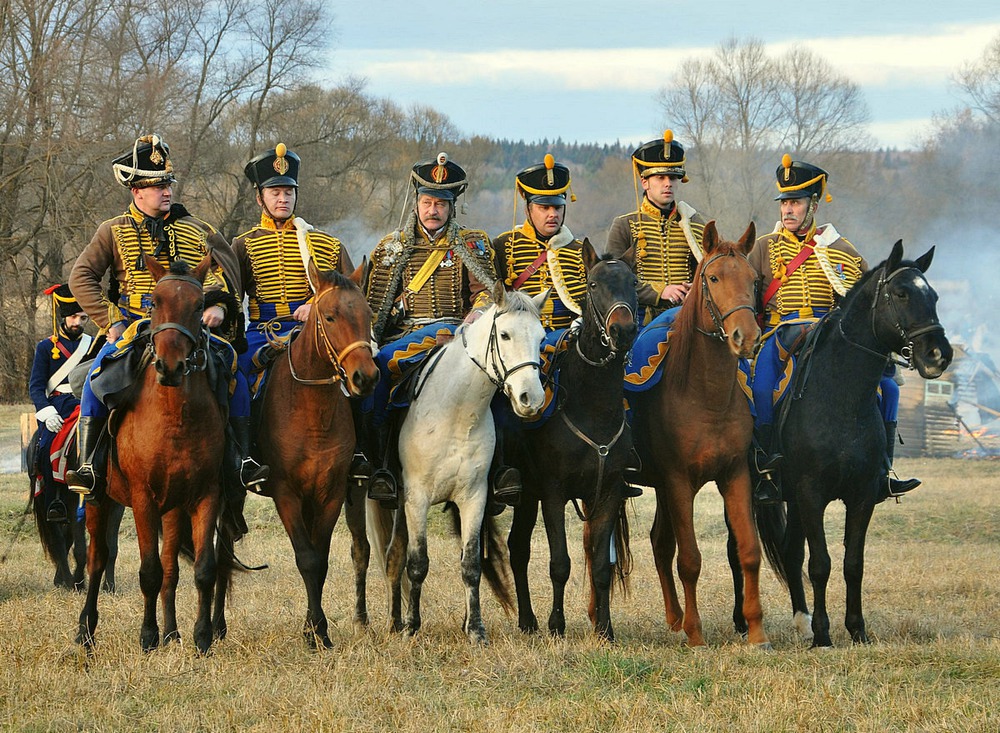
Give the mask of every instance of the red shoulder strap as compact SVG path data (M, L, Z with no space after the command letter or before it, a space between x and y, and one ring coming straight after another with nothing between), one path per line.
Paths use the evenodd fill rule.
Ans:
M544 248L540 255L516 278L512 284L512 290L518 290L528 278L535 274L545 260L548 251Z
M813 240L808 241L810 242L805 243L797 254L786 267L785 274L787 276L791 275L800 265L814 253ZM762 305L768 304L777 291L783 284L782 279L773 278L763 296Z

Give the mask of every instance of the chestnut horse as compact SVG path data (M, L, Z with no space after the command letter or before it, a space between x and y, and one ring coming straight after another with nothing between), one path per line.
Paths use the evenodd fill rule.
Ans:
M270 477L264 490L273 500L294 549L296 564L306 588L308 607L303 632L309 646L333 646L328 634L328 622L322 607L322 594L328 570L331 536L347 496L348 469L355 450L355 432L349 396L364 397L372 392L379 377L371 337L372 312L359 288L363 267L359 267L349 279L336 271L318 271L311 259L308 266L309 279L317 287L307 322L282 357L271 366L265 383L261 419L256 440L262 461L270 466Z
M641 483L655 487L657 506L650 537L664 602L667 625L675 631L683 626L689 647L705 646L696 590L702 563L694 528L694 498L704 484L714 480L724 501L727 522L735 539L745 593L740 611L748 626L749 643L770 647L763 625L759 591L760 546L754 522L747 452L751 441L753 424L748 399L739 382L738 360L751 358L761 335L755 316L755 272L746 258L756 239L752 222L737 243L720 239L713 221L705 226L702 247L705 255L694 272L692 288L671 327L661 380L649 390L629 393L636 446L642 461ZM677 571L684 588L685 606L681 611L673 574L675 549L677 553Z
M201 322L204 304L203 284L212 260L207 255L193 271L181 259L171 263L169 272L150 256L144 261L156 282L148 333L149 344L131 402L108 422L116 425L117 455L109 460L107 497L133 509L140 552L139 580L145 606L140 638L143 651L153 651L160 643L156 609L157 594L161 597L164 617L163 643L179 640L174 599L178 580L178 550L184 534L190 529L194 550L194 574L198 595L194 640L199 653L207 652L213 639L211 608L217 568L214 538L220 507L225 415L213 388L211 373L218 368L209 350L209 335ZM103 500L87 505L87 526L91 542L88 552L89 592L79 620L77 642L91 648L98 619L97 599L108 556L106 536L113 503Z
M531 553L531 537L541 505L550 553L549 571L554 596L547 629L555 636L565 635L564 597L571 566L566 540L565 508L568 501L583 500L584 542L590 590L588 613L597 636L614 641L610 610L614 542L617 558L614 571L623 585L630 559L627 519L624 510L624 471L632 445L630 430L625 421L623 394L624 365L636 334L637 283L633 270L632 249L619 260L607 255L599 259L588 240L583 243L583 259L587 274L587 289L580 330L570 336L570 347L560 355L556 413L537 429L506 432L514 464L520 468L524 487L523 498L515 508L508 543L517 596L519 629L529 634L538 631L538 623L532 608L527 572Z

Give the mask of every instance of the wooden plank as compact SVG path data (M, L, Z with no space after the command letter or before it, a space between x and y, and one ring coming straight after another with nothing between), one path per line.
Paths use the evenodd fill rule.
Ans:
M27 472L28 468L27 463L27 448L31 438L38 426L35 416L33 412L20 413L20 438L21 472Z

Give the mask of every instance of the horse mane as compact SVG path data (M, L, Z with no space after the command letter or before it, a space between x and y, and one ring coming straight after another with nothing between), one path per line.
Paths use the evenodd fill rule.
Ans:
M336 288L348 287L353 284L349 278L337 270L328 270L324 271L318 271L322 280L329 283Z
M869 281L875 277L875 273L884 270L887 260L883 260L879 264L865 272L849 289L839 304L842 309L845 308L853 302ZM901 265L908 264L912 266L913 262L901 263Z
M189 263L182 259L178 258L171 261L168 270L169 274L183 276L189 276L193 269Z
M506 313L527 312L536 317L540 317L540 313L532 298L526 294L520 291L507 291L504 295L504 301L502 307L498 306L498 313Z

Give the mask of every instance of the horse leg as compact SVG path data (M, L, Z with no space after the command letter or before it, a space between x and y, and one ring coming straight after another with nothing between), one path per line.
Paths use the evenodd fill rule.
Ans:
M718 480L717 485L724 498L726 522L735 541L739 563L742 570L743 590L742 616L748 626L747 641L762 648L772 648L763 625L763 613L760 598L759 574L761 559L761 550L753 517L751 501L752 491L748 472L744 470L727 480ZM734 608L734 620L737 615Z
M227 636L228 628L225 613L227 596L231 587L234 564L234 528L231 522L221 522L217 530L215 545L216 565L216 579L214 587L214 598L212 610L212 624L213 638L217 640L223 639Z
M402 617L402 575L405 570L408 539L406 520L402 509L396 509L393 514L394 522L391 537L386 552L386 575L390 624L390 631L395 632L401 632L404 628ZM405 494L403 499L405 503Z
M677 545L677 569L684 591L685 599L683 624L688 646L692 648L706 646L697 602L697 586L702 564L702 558L694 530L693 517L693 508L694 490L686 479L675 477L669 485L670 514Z
M466 588L466 612L464 630L471 642L475 644L487 644L487 635L482 616L480 600L480 590L482 573L481 536L487 489L485 484L477 494L482 500L470 501L459 507L461 520L462 548L461 564L462 578Z
M165 646L171 642L180 642L181 638L177 627L176 610L176 590L179 577L178 554L181 535L191 525L180 516L181 510L176 508L161 516L162 538L160 549L160 559L162 570L162 579L159 591L163 618L162 642Z
M350 482L348 489L350 496L345 510L347 524L352 539L351 554L355 583L355 605L353 619L353 624L356 631L368 628L369 622L366 594L366 582L371 550L366 531L366 522L365 489Z
M547 500L542 503L543 520L545 525L550 553L549 573L553 591L553 601L548 623L549 634L561 637L565 636L565 587L570 577L571 563L566 540L565 515L565 505L560 498L553 500ZM546 496L560 493L558 487L554 487Z
M864 504L848 506L845 525L845 544L844 573L846 585L846 607L845 624L854 643L869 643L862 607L862 586L864 571L864 554L867 530L872 515L873 505Z
M301 499L283 492L275 498L276 508L292 544L297 568L305 586L307 597L307 612L302 635L311 648L317 648L317 639L314 618L321 601L321 589L318 583L319 561L318 554L311 541L311 532L305 518Z
M330 548L332 535L342 507L342 501L333 500L321 507L314 520L310 539L316 555L315 581L317 589L317 595L312 613L311 624L315 635L325 648L332 648L333 644L329 636L328 625L328 620L322 606L322 597L328 572Z
M723 512L727 530L727 559L730 569L733 582L734 600L732 614L734 629L741 638L746 639L748 635L748 626L743 612L744 598L744 588L743 573L740 563L737 541L727 512Z
M652 526L650 532L650 538L655 565L661 588L664 604L666 623L671 631L680 631L683 619L683 615L677 594L673 571L673 565L676 548L676 542L671 521L666 506L667 499L666 490L657 486L657 503Z
M813 590L814 610L812 621L813 638L812 647L831 647L830 626L826 598L826 592L831 570L831 561L828 550L823 521L823 507L805 499L802 492L798 492L802 524L809 550L808 572Z
M585 532L585 549L588 559L592 605L591 618L595 632L598 637L613 643L615 639L610 614L611 568L610 548L611 538L618 512L619 500L613 502L607 501L602 502L599 513L588 520ZM605 486L606 496L610 496L611 492Z
M407 487L408 492L404 505L405 518L409 540L406 556L406 572L410 584L409 605L406 624L407 632L413 636L421 627L420 601L422 585L428 574L429 564L426 529L429 506L421 493L419 501L415 493Z
M805 537L797 503L789 503L783 557L793 616L793 627L802 638L809 640L813 639L812 619L806 599L803 576L803 568L805 560Z
M87 596L79 618L78 631L76 642L89 650L94 646L94 634L98 621L98 608L97 603L101 585L101 579L107 560L108 549L105 539L108 520L107 515L107 501L99 505L91 505L86 510L86 523L90 540L87 565L88 579Z
M196 647L201 654L207 654L213 639L212 601L217 579L217 564L214 535L220 507L219 492L216 490L203 497L191 515L191 537L195 552L194 571L194 579L198 594L198 606L194 629L194 639ZM176 565L176 547L168 558Z
M508 538L508 548L511 568L514 578L518 609L518 626L523 633L537 633L539 629L537 619L532 608L528 578L528 567L531 553L530 542L537 520L539 501L524 495L519 505L514 508L512 523Z
M125 510L125 506L114 502L110 509L107 530L108 561L103 583L103 590L112 593L116 592L116 578L115 573L119 547L120 526Z
M159 551L159 538L160 518L157 510L149 497L141 497L141 501L134 501L133 507L140 555L140 567L139 574L140 586L144 599L144 612L140 635L140 641L143 651L149 652L157 648L159 641L159 632L156 613L156 602L163 583L163 571Z

